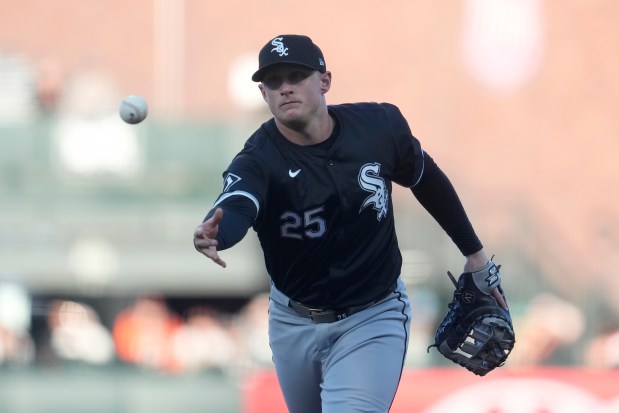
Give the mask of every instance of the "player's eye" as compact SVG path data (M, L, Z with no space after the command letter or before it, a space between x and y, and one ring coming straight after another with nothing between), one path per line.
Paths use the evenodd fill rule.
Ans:
M288 83L293 85L298 83L309 77L309 76L311 72L307 71L294 71L290 73L289 73L286 79Z
M308 77L309 77L312 71L304 70L294 70L284 75L274 74L267 75L262 81L262 84L266 87L271 90L275 90L280 88L285 81L290 85L295 85L299 83Z
M283 77L280 75L269 75L262 79L262 84L269 89L274 90L278 89L283 83Z

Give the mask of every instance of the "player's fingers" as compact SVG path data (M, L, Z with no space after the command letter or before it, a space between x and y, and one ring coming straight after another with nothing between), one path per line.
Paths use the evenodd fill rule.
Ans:
M223 217L223 209L217 208L215 212L211 217L201 224L201 230L205 237L213 239L217 237L219 223Z
M223 217L223 209L221 208L217 208L213 216L212 217L213 221L217 224L220 222Z
M495 287L491 292L493 296L497 301L500 306L506 311L510 311L501 293L499 292L498 288Z
M215 247L218 245L218 241L213 239L202 237L194 237L194 245L199 251L204 252L203 250L208 248Z
M226 263L218 256L217 249L218 241L215 239L218 232L218 225L223 217L223 209L217 208L212 216L200 225L198 225L194 232L194 245L197 250L224 268L226 267Z
M219 265L224 268L226 267L226 263L220 258L215 247L211 247L207 249L202 253Z
M205 236L204 229L202 224L199 224L194 231L194 239L197 239L202 238Z
M226 264L219 256L216 247L219 241L206 238L194 238L194 245L197 250L204 255L212 260L219 265L225 268Z

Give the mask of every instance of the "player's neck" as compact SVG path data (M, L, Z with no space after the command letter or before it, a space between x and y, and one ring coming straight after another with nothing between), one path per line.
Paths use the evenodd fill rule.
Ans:
M320 144L331 136L334 126L334 121L328 113L328 111L319 117L312 118L312 121L302 125L289 124L285 124L275 118L275 122L278 129L284 137L293 143L304 146Z

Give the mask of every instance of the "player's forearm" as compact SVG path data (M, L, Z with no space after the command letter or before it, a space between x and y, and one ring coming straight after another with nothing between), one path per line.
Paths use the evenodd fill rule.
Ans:
M483 247L473 228L455 189L448 178L428 154L426 152L424 160L424 173L420 182L411 190L420 203L431 215L443 229L466 257L479 252Z

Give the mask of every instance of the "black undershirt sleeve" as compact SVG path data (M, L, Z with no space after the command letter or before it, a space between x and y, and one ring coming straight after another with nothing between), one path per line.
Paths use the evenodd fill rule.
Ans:
M453 186L448 178L428 154L424 152L424 171L419 183L410 189L420 203L438 223L457 246L463 255L467 256L481 250L483 246L476 234L460 200Z
M217 208L223 209L224 215L219 225L217 239L218 243L217 250L219 251L227 249L233 246L242 240L247 233L249 228L252 226L257 213L255 204L249 199L243 196L235 196L226 199L218 205L210 210L204 219L203 222L210 218L214 213Z

